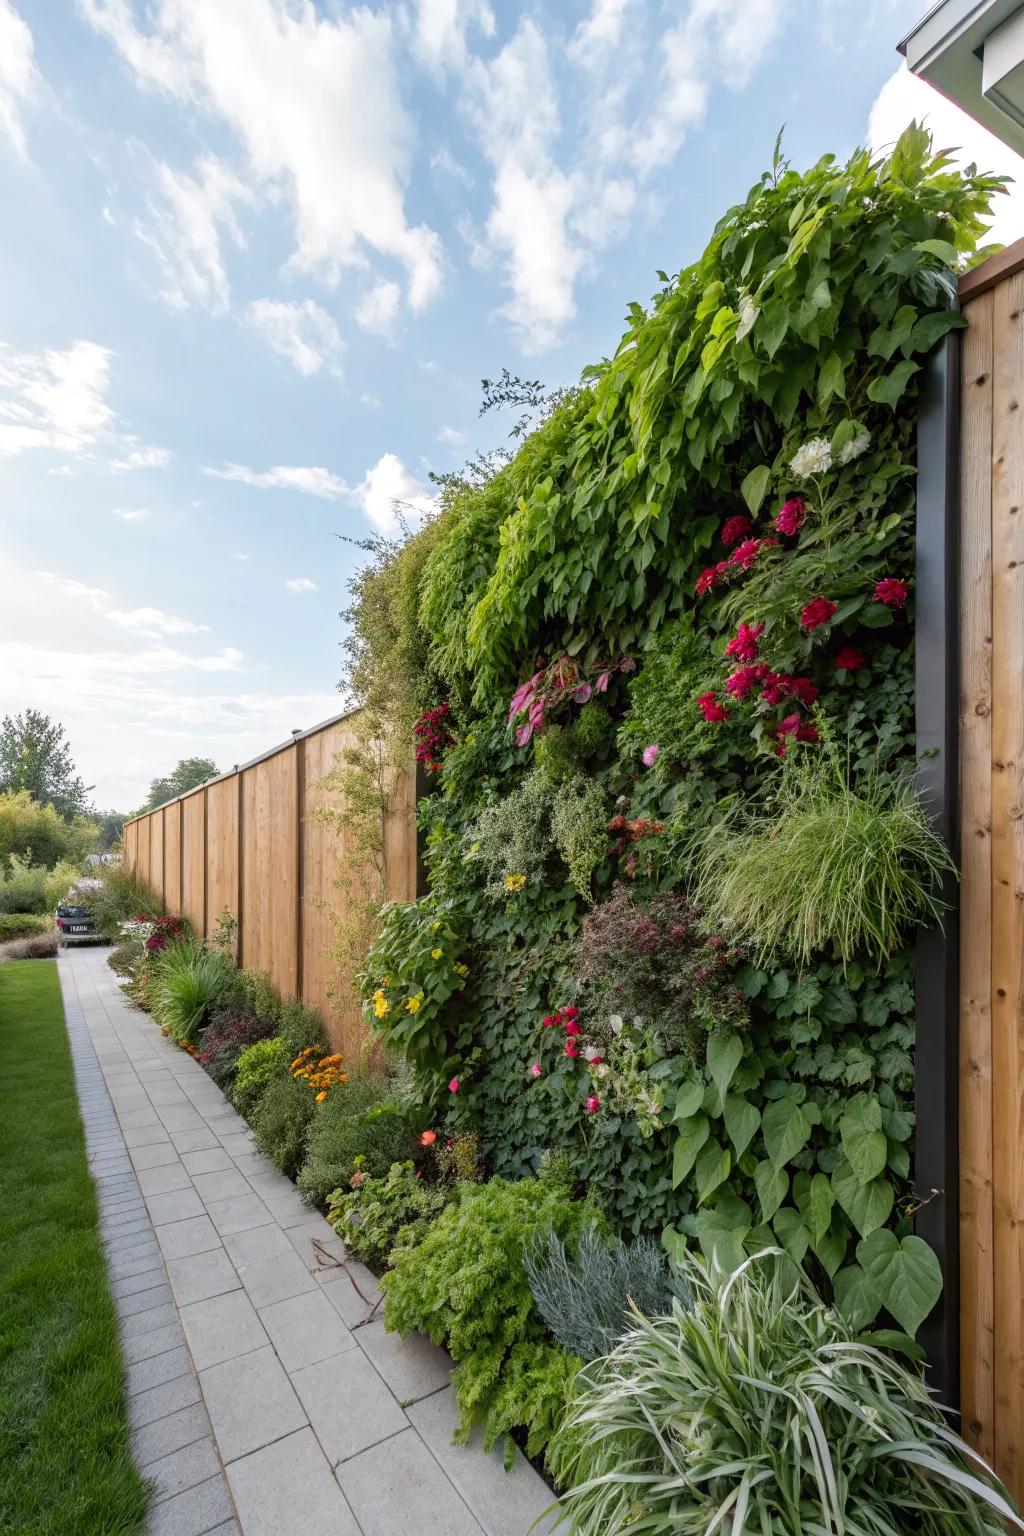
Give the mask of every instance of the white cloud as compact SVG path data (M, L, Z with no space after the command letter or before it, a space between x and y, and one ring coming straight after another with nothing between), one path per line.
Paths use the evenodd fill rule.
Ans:
M229 307L230 291L221 245L224 235L239 249L247 244L236 214L236 205L254 206L254 194L223 162L207 154L198 163L194 177L159 162L156 168L156 196L150 200L151 223L136 222L135 233L154 253L162 273L161 297L172 308L181 310L195 304L221 314Z
M165 468L170 462L173 454L167 449L149 446L129 447L127 452L120 457L111 461L109 467L112 472L128 472L143 468ZM130 438L123 440L130 444L136 440Z
M476 28L487 38L493 36L495 29L494 15L486 0L416 0L414 47L422 61L432 70L459 69L465 62L467 54L466 37L470 28Z
M442 146L431 155L430 167L440 181L445 179L471 187L473 183L473 179L466 167L453 156L446 146Z
M0 457L10 456L32 448L46 448L75 453L93 445L112 425L115 415L106 400L111 352L95 343L79 340L65 350L51 349L37 353L18 353L0 344Z
M145 633L160 635L191 634L209 631L210 626L196 623L170 615L155 607L141 607L131 610L109 610L106 615L107 619L125 629Z
M143 84L196 105L230 128L246 156L253 181L267 197L286 196L293 214L296 246L291 266L336 281L342 268L366 265L368 250L393 260L405 271L411 308L420 309L438 292L443 278L438 234L425 225L410 226L405 215L404 189L409 173L412 127L401 101L394 60L390 15L361 7L329 19L311 5L274 0L159 0L151 9L150 31L141 30L129 0L78 0L88 20L115 45Z
M380 281L362 298L355 311L355 318L360 327L367 331L383 335L392 334L400 310L401 292L398 284L390 281Z
M359 485L354 488L352 494L369 520L382 532L392 532L399 526L401 515L429 516L436 508L436 499L406 468L395 454L386 453L366 473Z
M246 311L247 323L262 335L272 350L289 361L303 377L316 375L325 364L329 372L340 378L341 372L342 340L336 324L332 317L311 299L296 303L265 299L251 302Z
M302 466L274 466L262 472L243 465L227 462L221 470L205 466L202 473L215 478L240 483L257 488L276 488L296 491L327 500L343 500L349 493L349 487L343 479L322 467Z
M464 443L465 439L465 434L459 430L448 426L442 426L436 434L438 441L452 447L458 447Z
M1007 195L994 198L994 215L988 238L1006 244L1024 236L1024 159L960 109L901 65L887 80L872 105L867 128L867 143L875 154L890 148L912 119L922 122L933 132L936 147L955 149L954 159L961 165L974 162L982 172L1012 176L1016 182Z
M144 508L136 509L114 509L114 515L127 523L139 522L146 519L150 516L149 510Z
M613 50L618 47L622 39L624 18L631 0L594 0L589 15L580 22L569 44L569 57L586 62L598 51Z
M287 590L298 593L310 592L318 590L316 583L309 578L301 577L289 579L284 583Z
M91 586L76 579L63 577L47 570L39 570L35 573L41 580L54 587L62 596L86 600L93 611L104 612L111 600L109 594L103 589Z
M33 40L30 29L9 0L0 0L0 131L5 134L18 154L24 158L27 152L24 130L19 109L39 90L40 78L35 62Z

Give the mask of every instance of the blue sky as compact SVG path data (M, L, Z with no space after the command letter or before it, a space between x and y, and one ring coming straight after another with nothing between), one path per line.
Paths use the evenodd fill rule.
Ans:
M698 254L717 218L760 174L780 125L795 163L889 138L915 113L929 108L943 142L963 143L990 169L1012 169L1017 159L898 69L894 47L924 0L571 0L535 5L482 0L403 0L364 6L276 0L0 0L0 195L6 215L0 270L0 713L37 705L62 719L98 804L130 807L179 756L204 753L226 767L339 710L340 618L355 552L341 540L393 527L395 498L429 509L428 471L456 468L473 448L495 446L508 427L477 415L480 379L503 367L562 385L616 344L625 307ZM1016 201L1007 200L1000 239L1024 232Z

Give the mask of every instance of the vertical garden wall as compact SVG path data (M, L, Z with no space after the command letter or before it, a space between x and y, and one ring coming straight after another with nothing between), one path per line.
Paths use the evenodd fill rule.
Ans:
M824 160L802 175L778 159L741 205L725 213L700 261L664 283L648 308L630 305L628 329L610 359L591 369L496 475L447 487L442 514L362 581L353 613L361 681L376 721L390 721L400 753L412 726L434 790L419 807L430 891L417 902L388 907L362 979L370 1022L410 1064L419 1098L453 1131L475 1130L491 1171L521 1176L559 1147L625 1233L653 1232L731 1265L767 1243L785 1248L858 1328L915 1334L942 1288L937 1259L913 1229L915 935L938 919L949 858L915 797L915 440L922 361L961 319L954 304L955 273L974 249L995 179L955 172L912 127L887 159Z

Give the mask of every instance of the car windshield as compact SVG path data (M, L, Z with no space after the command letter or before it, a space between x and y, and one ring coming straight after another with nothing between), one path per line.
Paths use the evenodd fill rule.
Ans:
M78 918L86 918L88 915L87 909L83 906L79 905L74 905L62 904L58 909L58 915L65 917Z

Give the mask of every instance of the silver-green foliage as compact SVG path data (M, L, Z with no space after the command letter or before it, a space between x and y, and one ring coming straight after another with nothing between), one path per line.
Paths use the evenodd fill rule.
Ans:
M673 1298L686 1302L689 1293L673 1279L665 1249L653 1238L642 1236L630 1243L606 1236L592 1226L585 1231L574 1251L569 1251L555 1232L549 1229L524 1255L524 1265L535 1305L558 1342L587 1361L605 1355L630 1325L630 1304L646 1315L656 1315L670 1310Z
M523 875L528 886L543 881L548 860L556 852L568 870L571 883L589 901L592 873L608 854L607 812L602 784L575 772L559 782L541 767L530 772L512 793L486 807L475 823L469 841L470 856L485 866L493 894L507 896L506 877Z
M751 1536L994 1536L1008 1527L1024 1530L1003 1489L981 1459L948 1428L917 1371L857 1339L788 1261L768 1251L749 1260L729 1279L684 1256L681 1267L694 1299L690 1310L676 1304L670 1316L649 1320L637 1315L631 1330L607 1357L586 1366L577 1378L575 1397L549 1451L549 1466L565 1488L564 1517L581 1536L619 1536L673 1532L673 1536L703 1536L712 1531Z
M930 824L910 781L871 775L852 785L834 749L828 746L818 759L799 756L784 765L776 793L765 807L753 811L736 804L701 835L697 855L697 899L709 921L766 956L786 954L806 966L814 953L833 945L844 962L867 954L880 964L898 948L905 933L940 919L943 906L940 893L943 876L954 867L946 848Z

